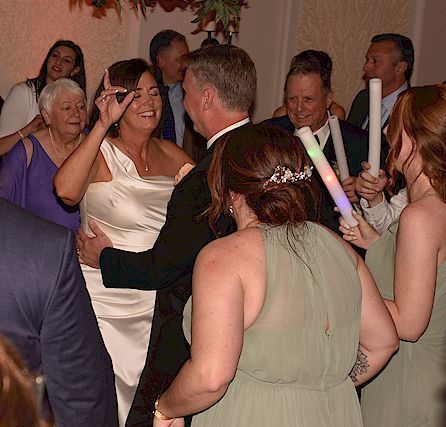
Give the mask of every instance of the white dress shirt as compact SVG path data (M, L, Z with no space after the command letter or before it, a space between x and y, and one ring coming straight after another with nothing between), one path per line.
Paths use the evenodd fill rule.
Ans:
M230 131L246 124L250 122L250 120L248 116L247 118L246 118L231 125L223 129L209 139L207 143L207 149L209 149L216 140L220 137L226 133Z
M389 203L383 195L383 201L379 204L373 207L369 207L368 201L362 198L360 200L360 204L363 211L364 217L371 226L380 234L381 234L387 229L389 225L397 219L409 202L407 192L407 188L405 187L399 191L399 193L392 197Z

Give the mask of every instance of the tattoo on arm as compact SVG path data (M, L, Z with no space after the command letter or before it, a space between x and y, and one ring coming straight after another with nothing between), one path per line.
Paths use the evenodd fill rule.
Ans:
M359 348L357 354L357 359L349 375L353 382L357 382L358 380L357 376L365 374L369 365L367 361L367 357Z

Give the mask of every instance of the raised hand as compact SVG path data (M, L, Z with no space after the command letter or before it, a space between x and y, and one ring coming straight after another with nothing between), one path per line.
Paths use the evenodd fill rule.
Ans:
M379 170L379 176L380 177L376 178L369 173L370 165L368 162L362 162L363 171L359 174L355 184L355 189L358 194L363 198L371 202L376 202L375 205L382 201L382 192L387 182L387 177L386 172L382 169Z
M103 83L104 88L99 97L94 101L99 110L99 120L103 127L107 129L114 123L119 120L124 113L127 107L132 101L135 95L133 91L127 94L121 103L118 102L116 95L118 93L126 93L127 89L121 86L112 86L110 82L109 73L108 68L105 72Z
M44 122L42 116L39 114L37 114L30 123L28 123L22 131L23 136L27 136L34 133L38 131L44 127Z
M373 229L361 215L354 211L352 211L352 215L358 222L358 226L353 227L349 226L341 216L339 219L340 224L339 229L343 234L343 239L359 247L364 249L368 249L375 241L379 239L380 235Z
M355 203L359 202L359 200L355 192L355 186L357 178L355 177L349 176L341 183L342 187L348 198L351 203Z

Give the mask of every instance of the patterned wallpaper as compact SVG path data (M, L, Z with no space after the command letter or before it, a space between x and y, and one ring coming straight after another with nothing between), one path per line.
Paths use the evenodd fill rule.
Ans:
M37 74L49 48L57 39L71 39L82 48L86 64L87 84L87 91L89 95L94 93L105 67L122 57L126 41L128 17L125 10L120 19L113 10L108 12L106 19L99 19L92 17L90 8L76 6L70 9L68 0L22 0L18 1L2 1L0 17L0 56L1 60L0 71L1 79L11 83L22 81ZM8 89L4 84L0 86L0 94L5 98Z
M410 36L411 30L412 2L405 0L335 0L331 1L323 0L306 0L300 2L298 25L298 36L296 42L296 53L308 49L314 49L326 51L331 57L333 61L332 86L335 93L335 100L339 103L348 111L354 96L364 85L361 79L365 53L369 46L371 37L376 34L389 32L398 33Z
M327 51L333 59L333 77L332 82L336 100L348 111L353 97L363 85L361 78L363 61L372 35L384 32L399 32L410 36L413 31L413 16L416 2L411 0L275 0L272 7L272 0L250 0L248 9L243 9L241 32L235 39L235 43L249 52L255 61L259 76L258 119L268 118L280 102L286 70L282 70L281 60L277 56L309 49L318 49ZM152 36L158 31L165 28L175 28L186 35L192 48L196 48L203 37L202 33L195 35L191 34L196 25L190 24L191 16L183 11L166 12L158 8L153 12L149 12L146 19L134 16L134 12L124 6L121 18L111 9L104 20L91 17L91 9L85 6L81 9L77 6L69 10L69 0L21 0L17 1L2 1L2 11L0 15L0 33L2 42L0 46L0 95L5 97L12 84L36 75L48 49L55 40L62 38L71 39L80 45L84 52L86 63L89 101L105 68L116 60L141 55L147 57L147 46ZM270 35L264 43L259 43L259 29L269 28ZM274 7L274 16L268 13Z

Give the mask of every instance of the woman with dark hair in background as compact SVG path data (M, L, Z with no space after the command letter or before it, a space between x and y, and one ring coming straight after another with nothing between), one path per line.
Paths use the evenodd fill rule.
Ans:
M99 234L98 228L93 222L111 239L113 247L134 252L141 252L152 247L166 218L167 205L174 187L174 178L185 163L193 162L176 143L159 139L159 125L163 107L156 76L156 70L140 58L116 62L106 72L102 83L97 90L95 105L90 122L91 130L84 143L67 160L54 179L57 194L70 206L81 202L81 214L82 232ZM100 270L83 265L82 269L105 344L113 362L118 400L119 423L123 426L127 417L146 358L150 335L156 295L156 291L142 291L130 289L108 289L104 287Z
M341 226L345 239L367 249L366 260L395 323L400 341L400 349L385 368L363 391L362 407L365 427L409 427L443 427L446 419L445 391L446 387L445 363L446 357L446 143L446 86L440 85L410 88L399 97L392 111L387 132L387 138L391 147L388 160L388 168L394 182L399 174L403 174L406 181L409 204L380 237L361 216L357 216L359 227L347 229L344 222Z
M61 78L69 78L77 82L84 92L86 91L86 80L83 53L79 46L69 40L59 40L49 50L39 72L38 76L15 85L11 90L4 102L0 117L0 156L6 154L15 144L19 140L43 128L43 121L39 111L38 100L40 94L46 85Z
M212 242L201 251L194 267L192 297L184 309L184 332L191 345L191 355L168 390L162 394L155 405L155 427L181 425L183 415L194 414L192 425L209 427L262 426L363 426L355 385L368 380L381 369L396 349L398 342L394 325L365 264L352 248L333 232L309 220L310 213L315 211L311 172L303 147L285 132L270 125L248 126L216 146L208 177L213 202L207 212L213 229L220 214L232 215L237 224L237 232Z

